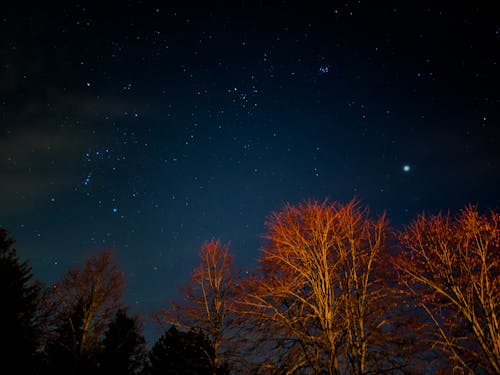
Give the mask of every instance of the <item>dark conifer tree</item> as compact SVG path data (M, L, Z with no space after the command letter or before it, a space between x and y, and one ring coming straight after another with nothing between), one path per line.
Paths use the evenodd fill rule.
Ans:
M128 316L125 310L121 309L117 311L113 321L109 324L102 342L102 351L99 356L99 373L104 374L111 374L130 375L139 373L142 367L144 361L145 345L145 340L139 330L140 328L136 319Z
M68 374L75 375L86 374L90 371L94 372L96 367L95 362L96 353L92 352L84 352L80 351L81 345L80 337L83 330L83 307L84 301L80 300L75 307L72 313L68 317L64 319L64 323L56 329L54 336L48 341L45 348L46 354L46 361L43 367L43 374L59 375Z
M223 369L213 370L210 359L213 354L213 349L207 339L201 334L193 331L183 332L178 330L173 326L164 333L150 351L149 356L149 361L145 373L149 375L170 374L186 375L203 374L211 375L226 373Z
M0 360L2 371L9 368L16 374L33 374L34 364L39 335L35 323L40 287L34 280L31 268L26 261L21 262L12 246L14 242L5 229L0 228L0 299L1 303L0 314Z
M48 374L87 374L96 372L101 350L103 337L107 327L115 315L121 304L120 298L123 290L123 274L119 272L113 260L113 255L111 251L104 250L97 255L89 257L83 268L78 267L71 269L44 293L45 338L44 353L46 353L44 371Z

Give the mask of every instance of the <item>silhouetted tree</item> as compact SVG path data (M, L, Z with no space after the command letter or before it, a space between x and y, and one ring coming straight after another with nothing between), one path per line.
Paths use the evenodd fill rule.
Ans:
M38 343L38 331L35 323L40 287L33 279L31 268L27 262L21 262L12 246L14 242L5 229L0 228L0 301L1 305L0 312L0 366L4 369L12 369L13 373L20 374L32 374L36 350Z
M95 372L96 367L95 363L97 351L82 351L80 338L82 337L84 313L84 302L80 299L71 314L66 314L60 326L56 327L51 340L46 343L45 350L45 359L42 368L42 374L52 375L79 374L83 375L91 371Z
M52 356L51 352L71 353L71 356L64 356L60 358L72 358L73 365L67 367L75 374L81 373L86 368L90 358L94 358L99 351L102 337L106 328L120 307L124 283L122 273L118 271L113 259L113 253L109 251L103 251L96 256L91 256L86 262L85 267L81 269L77 268L71 270L65 275L47 291L44 299L46 312L49 316L46 332L47 336L46 345L49 356L49 362L58 360L58 356ZM51 366L59 367L52 362ZM54 347L61 347L55 351Z
M111 374L130 375L139 373L144 362L145 348L145 341L140 331L138 320L128 316L124 308L117 311L114 319L109 325L102 341L102 349L99 355L99 374Z
M183 375L213 374L213 367L210 359L213 355L213 348L208 339L198 332L191 331L187 332L182 332L171 326L158 340L151 350L149 354L148 364L145 373L148 375L164 375L168 374ZM222 375L228 373L225 368L221 368L215 373Z

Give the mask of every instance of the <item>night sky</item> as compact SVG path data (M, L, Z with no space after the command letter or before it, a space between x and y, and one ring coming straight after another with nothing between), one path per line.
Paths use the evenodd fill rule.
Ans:
M136 313L149 314L175 296L193 268L202 242L214 238L230 242L239 267L254 267L267 216L287 202L296 203L308 198L347 201L357 195L376 214L386 209L394 227L408 222L419 212L455 211L472 201L482 209L499 208L500 164L500 16L493 9L494 2L454 2L452 7L440 1L343 1L315 2L235 1L141 1L101 2L69 1L34 7L22 2L0 12L0 225L12 232L20 258L29 260L37 277L49 283L103 247L114 247L127 281L126 301Z

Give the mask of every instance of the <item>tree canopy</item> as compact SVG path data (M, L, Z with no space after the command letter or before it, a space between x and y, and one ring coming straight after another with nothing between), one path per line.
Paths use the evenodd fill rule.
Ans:
M39 335L36 320L40 286L34 279L31 268L26 261L21 261L13 247L14 241L5 229L0 228L0 300L2 304L0 311L0 363L7 368L16 368L16 373L29 374L33 372L35 358Z
M267 217L263 245L257 254L258 267L247 272L239 272L228 244L215 239L202 243L198 264L181 290L183 300L170 302L153 314L154 321L169 327L149 350L145 346L141 319L131 314L122 300L125 278L114 258L114 252L106 249L88 257L83 264L70 270L53 284L44 287L36 280L27 261L22 261L13 247L14 241L6 230L0 229L0 370L13 369L16 374L64 375L97 374L149 375L164 374L381 374L445 373L500 374L500 214L494 210L482 214L476 206L468 205L457 214L422 214L400 229L391 228L384 212L374 217L360 200L354 199L346 203L309 200L295 205L287 204Z

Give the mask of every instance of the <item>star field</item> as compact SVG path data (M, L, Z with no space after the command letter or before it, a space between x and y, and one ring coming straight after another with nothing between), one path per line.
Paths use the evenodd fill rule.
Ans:
M36 275L46 282L55 280L70 267L80 264L88 255L104 247L115 248L127 279L126 301L138 312L145 315L172 299L196 262L201 243L214 237L229 242L241 268L253 267L267 215L286 203L311 198L347 201L357 195L376 212L386 209L393 225L404 224L420 211L457 210L470 201L484 208L498 208L500 84L500 19L487 2L453 6L427 1L369 3L361 0L296 5L290 2L178 2L136 1L96 4L72 1L44 6L13 6L0 16L0 174L1 180L0 225L11 232L21 257L30 261Z

